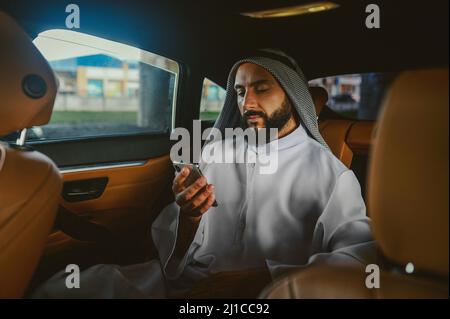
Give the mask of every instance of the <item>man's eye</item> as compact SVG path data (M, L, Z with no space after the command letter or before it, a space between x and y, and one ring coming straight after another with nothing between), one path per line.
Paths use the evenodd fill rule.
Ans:
M244 91L238 91L237 94L237 96L242 97L244 97L245 93Z
M257 89L256 87L256 92L260 93L268 91L270 89L267 87L258 87Z

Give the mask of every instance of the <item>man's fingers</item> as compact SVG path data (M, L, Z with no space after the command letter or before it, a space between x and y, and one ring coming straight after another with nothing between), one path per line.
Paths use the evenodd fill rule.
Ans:
M206 178L204 177L200 177L191 185L176 195L176 202L181 206L183 206L193 198L206 184Z
M172 189L174 194L177 194L183 191L184 190L184 186L183 184L184 182L187 178L189 176L190 170L188 167L183 167L183 168L175 177L173 181Z
M200 191L199 191L195 197L188 201L182 206L181 207L183 211L189 214L194 214L194 212L197 217L200 213L200 209L207 201L210 195L213 194L214 186L212 185L208 185L205 187Z
M212 193L214 189L214 187L213 185L209 185L205 187L203 191L197 193L197 194L190 202L192 206L192 210L193 210L197 209L203 205L203 204Z
M202 176L203 177L198 178L194 183L185 189L182 193L184 194L184 198L188 201L192 199L205 185L206 187L206 178Z
M205 213L213 204L215 200L215 194L213 193L211 193L208 197L207 199L199 209L199 211L201 215Z

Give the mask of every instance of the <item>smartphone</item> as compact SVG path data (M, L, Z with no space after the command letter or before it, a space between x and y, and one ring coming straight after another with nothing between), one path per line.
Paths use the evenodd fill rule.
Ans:
M181 172L182 169L187 166L190 170L190 173L185 182L186 185L190 185L203 175L200 169L198 164L177 162L175 161L174 160L173 165L175 169L178 173ZM213 207L217 207L218 205L216 199L212 205Z

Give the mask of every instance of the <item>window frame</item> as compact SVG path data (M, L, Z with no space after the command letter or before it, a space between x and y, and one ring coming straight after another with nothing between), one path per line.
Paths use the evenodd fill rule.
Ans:
M201 110L202 105L201 105L203 94L204 85L206 80L212 83L220 89L222 89L225 93L225 98L226 96L226 88L207 77L205 75L203 78L202 85L202 89L200 93L200 101L198 109L199 114L197 119L203 122L214 123L217 119L219 115L222 110L224 105L222 105L217 117L214 119L202 119L201 116L202 113ZM220 94L218 91L217 94L218 98L220 95Z
M52 159L61 171L71 170L96 169L103 167L113 167L127 165L140 162L145 162L152 158L168 155L174 142L170 140L170 133L177 125L182 126L193 120L192 113L196 108L187 109L185 104L190 104L182 100L187 98L197 100L196 95L192 96L192 92L200 82L199 74L185 63L168 58L177 63L178 73L175 79L171 121L171 129L166 132L130 132L114 133L96 136L88 136L64 138L27 140L26 144L32 149L40 152ZM5 141L14 145L16 140Z

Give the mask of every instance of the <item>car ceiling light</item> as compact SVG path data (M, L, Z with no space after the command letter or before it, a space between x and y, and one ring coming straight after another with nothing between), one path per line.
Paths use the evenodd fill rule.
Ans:
M299 15L307 14L325 11L337 8L339 5L335 3L331 2L315 2L313 3L305 4L296 6L292 6L267 10L242 13L240 14L246 16L253 18L278 18Z

